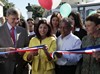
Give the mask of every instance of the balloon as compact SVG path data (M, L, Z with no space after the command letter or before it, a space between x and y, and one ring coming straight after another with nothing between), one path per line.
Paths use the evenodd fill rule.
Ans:
M72 10L70 5L67 3L63 4L60 8L60 13L62 16L63 17L69 17L67 16L71 13L71 9Z
M97 13L97 11L91 11L88 16L89 16L93 14Z
M54 9L60 4L62 0L38 0L39 4L44 8L48 10Z
M52 0L38 0L39 4L44 8L48 10L50 10L52 6Z
M52 0L53 2L52 9L56 9L54 8L58 7L62 0Z

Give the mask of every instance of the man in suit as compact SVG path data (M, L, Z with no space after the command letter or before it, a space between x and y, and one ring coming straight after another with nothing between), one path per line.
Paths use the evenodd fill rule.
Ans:
M6 19L7 19L5 24L4 25L0 27L0 48L3 47L1 48L5 47L9 47L20 48L28 46L29 41L27 31L23 28L16 25L19 23L20 19L20 13L18 9L14 8L9 8L7 11L6 15ZM12 53L10 54L6 54L0 55L0 74L23 74L24 71L24 66L25 68L26 63L23 59L23 57L22 59L23 53ZM28 74L26 73L24 73L24 74ZM13 33L13 37L12 35Z

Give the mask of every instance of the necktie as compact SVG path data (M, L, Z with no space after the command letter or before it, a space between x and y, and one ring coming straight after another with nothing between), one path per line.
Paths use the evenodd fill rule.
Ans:
M13 26L11 29L11 36L14 43L15 45L15 33L14 32L15 28Z

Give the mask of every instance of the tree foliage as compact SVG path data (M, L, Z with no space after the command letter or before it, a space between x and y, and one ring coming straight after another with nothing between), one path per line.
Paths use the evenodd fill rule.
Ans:
M9 2L8 1L8 0L0 0L4 5Z
M42 17L43 13L45 10L40 6L32 5L33 12L32 10L33 14L32 16L35 20L36 17Z
M14 7L14 5L11 1L9 4L8 0L0 0L4 5L3 9L4 15L5 17L6 13L6 10L11 7Z

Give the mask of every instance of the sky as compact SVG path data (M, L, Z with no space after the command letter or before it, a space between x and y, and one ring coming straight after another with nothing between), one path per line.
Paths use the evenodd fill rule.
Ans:
M29 5L37 4L35 5L39 5L38 0L8 0L8 1L13 3L14 4L16 5L14 6L20 10L22 14L25 18L26 20L28 18L27 13L26 7L28 4L29 3L31 4Z

